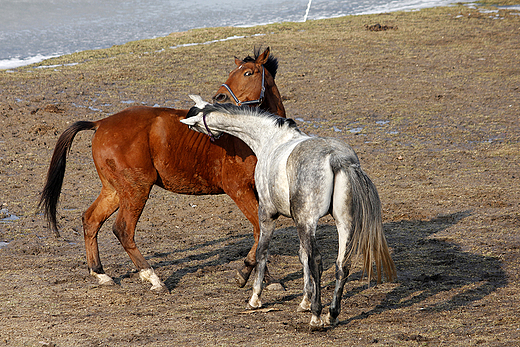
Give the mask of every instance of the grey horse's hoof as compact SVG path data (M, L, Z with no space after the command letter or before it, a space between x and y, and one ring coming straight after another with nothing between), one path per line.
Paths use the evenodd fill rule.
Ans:
M285 289L282 284L281 284L277 282L273 282L266 285L265 289L271 291L285 291Z
M170 293L169 289L165 286L153 286L150 290L152 293L160 295L163 294L168 294Z
M310 312L310 308L304 308L299 305L297 308L297 312L299 313L306 312Z
M339 324L339 320L338 317L333 318L331 315L331 313L329 312L323 321L325 326L335 327L336 326Z

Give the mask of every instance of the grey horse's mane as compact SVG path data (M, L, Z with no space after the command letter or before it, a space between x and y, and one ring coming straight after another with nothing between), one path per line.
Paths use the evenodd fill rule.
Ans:
M196 111L192 114L196 114L201 111L205 114L205 115L212 112L221 112L226 113L232 115L247 115L257 117L261 117L265 118L272 119L275 124L280 127L285 126L289 128L293 128L299 131L296 123L293 119L280 117L276 115L263 110L257 107L253 108L248 106L237 106L230 103L220 104L209 104L205 106L202 110L197 108L198 111ZM191 109L187 117L189 117L192 112Z

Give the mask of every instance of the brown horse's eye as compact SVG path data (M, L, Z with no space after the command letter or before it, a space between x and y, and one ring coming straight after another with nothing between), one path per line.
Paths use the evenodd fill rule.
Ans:
M253 75L253 72L251 71L246 71L244 74L244 76L249 76Z

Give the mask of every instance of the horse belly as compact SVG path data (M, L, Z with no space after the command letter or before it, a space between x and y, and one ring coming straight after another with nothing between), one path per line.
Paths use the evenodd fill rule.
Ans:
M169 191L180 194L199 195L204 195L223 194L224 192L220 185L203 177L198 173L187 170L182 170L180 171L174 170L172 171L159 173L159 180L157 185Z

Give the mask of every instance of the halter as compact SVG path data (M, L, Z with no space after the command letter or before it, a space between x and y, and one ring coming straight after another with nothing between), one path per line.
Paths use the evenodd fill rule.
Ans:
M221 134L217 136L214 135L209 128L206 121L206 113L203 113L203 122L209 137L212 142L219 138L221 135Z
M262 64L262 75L261 90L259 98L255 100L241 102L236 96L227 84L222 84L222 86L226 88L229 92L238 106L256 104L261 104L263 101L265 89L264 83L265 79L265 70Z

